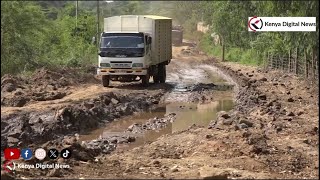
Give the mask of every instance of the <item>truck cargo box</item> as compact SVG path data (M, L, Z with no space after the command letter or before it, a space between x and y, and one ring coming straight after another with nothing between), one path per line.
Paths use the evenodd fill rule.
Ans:
M148 15L124 15L120 16L116 16L107 18L104 19L104 33L113 32L141 32L150 34L152 38L152 52L151 65L155 65L164 62L169 62L172 58L172 42L171 38L172 34L172 19L167 17Z

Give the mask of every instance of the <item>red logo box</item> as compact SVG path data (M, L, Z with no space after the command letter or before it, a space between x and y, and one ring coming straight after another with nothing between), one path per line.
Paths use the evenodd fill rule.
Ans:
M20 150L17 148L6 148L4 151L4 156L6 160L8 160L19 159L20 157Z

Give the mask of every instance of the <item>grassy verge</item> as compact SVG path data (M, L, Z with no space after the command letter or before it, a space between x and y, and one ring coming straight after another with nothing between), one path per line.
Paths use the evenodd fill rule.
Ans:
M189 40L197 42L200 42L201 38L202 40L204 35L202 32L197 32L199 31L192 32L184 31L183 36L183 38Z
M252 49L244 49L228 47L225 50L225 60L231 62L236 62L242 64L249 65L258 66L262 65L262 56L256 50ZM200 49L209 55L221 59L222 53L222 46L218 45L214 45L212 39L209 35L205 34L207 35L202 36L200 40Z

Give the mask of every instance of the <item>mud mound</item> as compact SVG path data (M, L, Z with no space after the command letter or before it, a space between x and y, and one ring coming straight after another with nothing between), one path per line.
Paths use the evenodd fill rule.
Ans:
M52 148L57 149L60 153L62 149L68 148L72 154L69 159L64 159L60 158L54 159L49 159L48 156L40 163L45 164L59 164L61 167L66 165L71 168L75 166L79 165L79 162L94 162L96 156L101 152L96 149L89 148L85 145L80 143L77 135L73 136L67 136L59 138L55 140L50 141L40 146L41 147L47 152ZM71 171L68 169L46 168L38 169L34 169L31 171L27 169L21 168L16 169L16 174L17 174L16 178L25 177L33 177L37 176L52 177L62 177ZM21 163L33 165L39 161L34 157L29 160ZM35 147L38 148L39 144Z
M27 97L21 96L17 96L14 98L1 98L1 106L7 106L18 107L22 107L28 103L31 99Z
M169 114L163 118L160 118L156 117L152 119L149 119L146 123L142 124L137 124L139 123L133 124L127 128L126 132L137 133L143 133L144 131L160 129L166 127L168 123L172 123L175 119L175 113L171 113Z
M93 67L87 67L83 69L74 69L66 68L58 69L54 71L43 68L36 71L34 73L31 77L16 76L8 75L4 75L1 79L1 105L4 106L22 107L31 101L46 101L51 100L60 99L71 93L68 89L72 86L80 85L78 84L83 83L98 83L98 80L94 76Z
M76 84L77 83L93 83L91 82L97 83L97 81L94 77L95 73L93 69L95 67L87 66L89 67L77 68L63 68L55 70L50 70L43 68L38 70L31 76L30 81L38 84L39 85L54 85L58 88Z
M77 105L64 107L63 108L41 113L35 112L22 115L23 114L7 117L1 117L1 121L7 123L2 126L1 135L7 138L6 142L2 142L2 145L8 144L10 146L21 146L35 142L39 143L48 141L66 135L76 133L82 133L98 127L103 124L125 115L130 115L134 112L145 110L156 102L158 102L163 93L159 93L154 96L150 96L143 93L134 93L123 96L113 93L106 93L97 98L85 101Z
M216 86L215 84L211 83L209 84L200 83L196 84L196 85L192 87L192 91L197 91L210 90L214 89Z
M166 127L167 125L175 119L175 114L173 113L168 115L163 118L154 118L147 121L146 123L142 124L133 124L129 126L127 130L122 133L114 133L107 135L105 135L105 134L97 139L85 142L82 142L82 146L86 147L87 149L91 149L98 153L108 154L116 149L117 144L130 143L134 142L136 140L136 136L138 136L134 134L143 133L149 130L154 130Z
M224 84L217 84L211 83L207 84L201 83L199 83L195 85L191 88L191 91L204 91L217 90L221 91L232 90L234 87L234 85Z
M181 54L184 55L191 56L198 55L199 54L199 50L196 50L198 49L194 47L190 47L185 49L184 48L181 50Z
M237 68L213 62L215 65L231 76L236 80L240 87L236 97L237 106L231 112L223 112L218 115L217 120L211 122L209 129L224 130L231 134L241 133L244 140L247 144L246 151L253 157L257 158L262 162L267 165L270 171L281 174L281 177L308 177L315 172L311 167L318 168L313 161L318 158L318 153L315 155L315 148L314 144L318 144L314 133L318 128L315 117L318 116L317 111L317 102L311 100L317 98L318 94L316 88L310 86L296 77L290 74L285 74L281 72L258 69L253 70Z
M135 141L137 136L133 135L137 133L142 133L147 130L159 129L163 127L168 123L173 121L175 114L170 114L165 117L160 119L159 118L151 119L143 125L140 125L134 124L128 128L128 130L122 133L114 133L110 135L105 135L97 139L89 141L85 141L79 142L79 134L64 136L57 136L55 140L51 140L42 145L42 146L46 151L53 147L59 150L66 148L71 149L72 153L71 161L76 160L74 161L79 161L90 162L94 161L96 157L102 154L108 154L116 149L117 144L130 143ZM52 160L46 159L45 161L53 162ZM27 124L26 119L25 119L23 124ZM113 93L109 95L116 97ZM65 111L60 113L64 114L67 111L63 110ZM34 157L30 162L35 161ZM113 99L109 103L115 102ZM89 127L80 127L83 129ZM23 125L24 127L27 125Z
M7 75L4 75L1 79L1 93L4 92L11 92L16 90L19 86L19 81L23 80L21 78L6 74Z
M46 81L51 79L53 80L57 80L63 77L63 73L67 73L63 70L60 70L60 72L54 72L47 69L42 68L42 69L37 70L33 75L31 78L32 81L37 82L45 81L46 83Z
M94 155L96 156L102 153L103 154L108 154L116 149L117 145L118 144L129 143L134 142L136 138L133 136L120 133L117 135L105 136L91 141L85 142L83 140L82 145L82 146L86 147L86 148L94 151L98 153L98 154Z
M94 161L95 157L102 153L102 152L107 153L115 149L116 144L112 144L106 141L99 141L105 145L99 147L104 147L104 149L94 148L94 142L87 143L79 141L79 136L80 135L76 134L72 136L65 136L56 140L53 140L43 144L43 148L49 150L50 147L55 147L55 148L60 150L61 149L68 148L72 153L71 160L82 161L86 162L89 161Z

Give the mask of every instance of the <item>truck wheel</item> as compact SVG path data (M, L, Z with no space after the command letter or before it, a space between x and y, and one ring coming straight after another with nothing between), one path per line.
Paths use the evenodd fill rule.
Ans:
M146 75L142 76L142 85L146 87L150 84L149 83L150 76L148 72Z
M165 83L166 79L166 66L164 65L159 65L159 73L158 71L159 74L158 75L160 83Z
M153 78L153 82L156 83L154 84L159 83L159 79L158 75L154 75Z
M103 75L102 78L102 85L105 87L109 87L110 81L110 77L107 75Z

